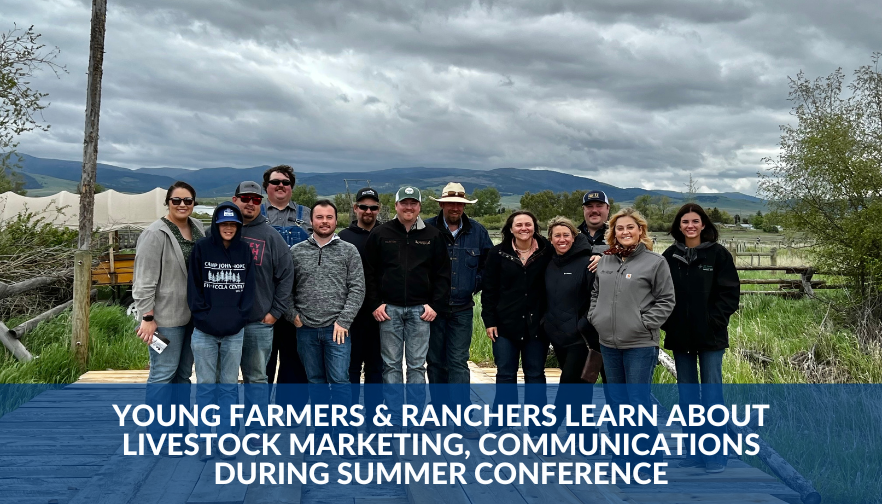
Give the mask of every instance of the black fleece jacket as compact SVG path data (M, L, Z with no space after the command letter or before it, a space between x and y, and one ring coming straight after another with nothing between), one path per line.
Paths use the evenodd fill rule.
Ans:
M248 244L241 240L242 226L240 225L228 248L225 248L216 221L222 211L235 211L241 220L241 212L232 202L224 202L217 207L212 218L210 235L198 241L192 250L189 265L187 299L195 328L207 334L219 337L233 335L240 331L248 322L254 299L254 273L252 269L253 255Z
M545 311L546 304L545 271L553 253L550 243L537 232L534 236L538 243L538 249L528 260L526 265L522 264L512 246L511 240L503 238L503 242L493 247L490 251L484 273L482 295L482 318L486 327L497 327L499 336L514 340L522 340L539 336L540 323Z
M667 260L675 289L676 303L674 310L662 326L666 333L664 343L667 350L687 352L725 350L729 345L727 330L730 316L738 309L740 294L740 282L733 258L725 247L717 243L706 242L690 250L681 243L676 243L668 248L662 255Z
M373 311L383 304L408 307L428 304L437 312L444 310L448 304L451 282L451 267L446 245L440 232L435 226L427 226L420 217L408 232L397 218L396 218L373 229L368 237L365 249L366 256L365 275L368 308Z
M587 269L591 260L592 246L583 234L579 234L570 249L563 255L553 252L545 274L546 300L546 310L544 320L544 332L553 345L562 347L585 342L580 332L580 324L588 325L586 315L590 307L591 293L595 275Z

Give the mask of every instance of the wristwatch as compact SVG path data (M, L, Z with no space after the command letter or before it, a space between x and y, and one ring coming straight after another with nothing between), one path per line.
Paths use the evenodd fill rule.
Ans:
M154 321L154 316L152 315L144 315L142 319L143 321L150 322Z

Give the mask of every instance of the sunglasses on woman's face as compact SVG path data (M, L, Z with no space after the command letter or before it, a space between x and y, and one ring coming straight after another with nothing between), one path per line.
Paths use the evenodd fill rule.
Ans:
M260 204L262 201L262 196L250 196L244 195L238 197L240 201L247 204L249 203Z
M360 204L358 205L357 205L359 209L363 211L369 211L367 210L374 211L374 212L379 210L379 206L377 205L369 205Z
M284 179L272 179L267 182L271 185L277 186L280 184L284 186L290 186L291 184L290 180Z
M172 205L177 206L181 205L181 203L185 204L185 205L189 206L194 204L194 199L190 197L180 198L174 197L169 199L169 201Z

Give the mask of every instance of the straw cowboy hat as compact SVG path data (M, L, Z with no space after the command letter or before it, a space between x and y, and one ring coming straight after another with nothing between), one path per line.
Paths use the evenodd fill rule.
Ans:
M451 182L446 185L442 190L440 199L432 197L432 199L438 202L446 202L459 203L472 204L477 202L477 200L469 200L465 198L466 194L463 186L459 183Z

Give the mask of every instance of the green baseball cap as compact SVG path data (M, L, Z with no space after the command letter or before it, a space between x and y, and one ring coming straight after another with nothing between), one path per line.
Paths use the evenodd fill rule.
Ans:
M414 199L421 203L421 193L419 189L415 187L411 186L404 186L397 191L395 195L395 199L396 203L401 201L405 199Z

